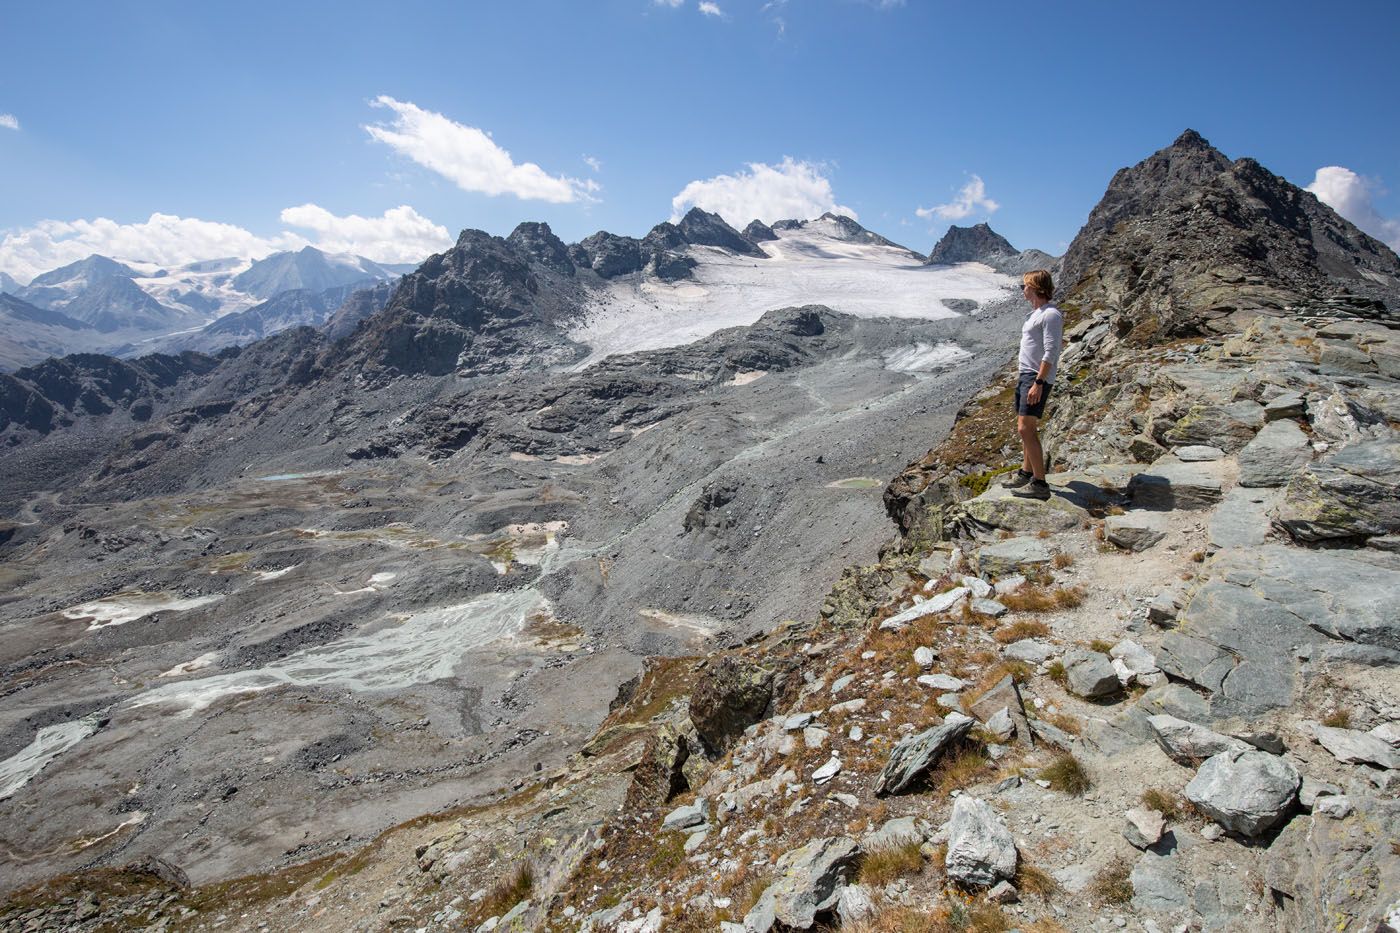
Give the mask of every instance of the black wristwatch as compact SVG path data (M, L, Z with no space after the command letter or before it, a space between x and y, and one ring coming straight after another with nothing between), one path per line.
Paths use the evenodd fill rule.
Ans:
M1042 379L1037 377L1034 381L1034 384L1042 386L1047 386L1050 384Z

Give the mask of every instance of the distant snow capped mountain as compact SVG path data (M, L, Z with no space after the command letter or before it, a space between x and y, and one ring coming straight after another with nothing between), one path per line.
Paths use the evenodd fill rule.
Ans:
M1007 274L1015 275L1041 268L1054 270L1059 258L1036 249L1017 251L1007 239L994 231L984 222L971 227L952 225L935 246L926 261L929 265L945 265L966 262L984 263Z
M237 291L265 300L281 292L296 290L315 292L372 280L385 280L395 278L414 267L387 267L362 257L345 254L327 254L309 246L299 251L277 253L256 262L232 279L232 285Z
M38 362L46 357L74 352L79 349L96 347L101 337L88 325L62 313L41 308L7 293L0 293L0 370L11 370Z
M34 305L47 310L63 312L67 316L91 325L100 332L167 330L189 325L199 317L189 309L164 305L132 281L140 273L132 267L103 256L93 254L84 259L37 276L28 287L21 289L17 296Z

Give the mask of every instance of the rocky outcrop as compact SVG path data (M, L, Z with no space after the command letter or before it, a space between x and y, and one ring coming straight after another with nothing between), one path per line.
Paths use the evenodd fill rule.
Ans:
M727 750L746 728L762 718L772 697L773 672L734 656L724 656L709 666L706 675L690 698L690 718L706 747L714 754L720 754Z
M972 262L983 263L1007 274L1015 275L1039 269L1055 270L1057 258L1039 250L1018 251L1004 237L992 230L984 221L969 228L951 225L931 251L925 262L932 265Z
M695 206L686 213L676 228L686 244L718 247L732 253L757 258L768 258L763 250L732 227L718 214L707 212Z
M568 248L552 231L548 223L538 222L522 222L506 237L506 242L529 261L564 275L572 276L576 270L569 256Z
M1145 344L1158 336L1201 333L1209 322L1245 309L1314 307L1333 299L1357 313L1390 318L1400 302L1400 259L1385 245L1358 230L1311 194L1270 173L1253 159L1229 160L1194 131L1187 130L1171 145L1136 165L1119 171L1064 256L1060 285L1066 301L1085 308L1111 307L1121 311L1116 327Z

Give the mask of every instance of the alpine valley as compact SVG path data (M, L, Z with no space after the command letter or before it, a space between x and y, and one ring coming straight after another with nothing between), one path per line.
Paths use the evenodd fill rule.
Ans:
M0 645L0 929L797 930L1384 929L1400 919L1400 258L1305 191L1190 132L1116 176L1063 258L1015 248L986 225L953 229L925 256L837 215L736 226L698 208L637 238L601 232L567 245L545 223L523 222L504 239L473 229L411 270L312 250L164 269L93 256L0 294ZM1051 502L1011 498L1001 478L1019 462L1010 409L1024 270L1055 272L1068 342L1046 424Z

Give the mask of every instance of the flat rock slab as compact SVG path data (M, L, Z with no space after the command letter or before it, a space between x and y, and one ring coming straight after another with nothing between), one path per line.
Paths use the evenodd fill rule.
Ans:
M1036 538L1018 537L986 544L979 549L975 558L980 572L987 575L998 577L1018 572L1024 566L1042 566L1052 562L1053 555L1043 541Z
M1251 838L1256 837L1283 821L1296 801L1302 777L1288 759L1253 750L1244 751L1232 750L1215 755L1205 762L1182 793L1202 812L1226 829Z
M965 587L956 587L943 593L938 594L907 609L880 623L880 629L901 629L916 619L950 610L969 597L969 590Z
M1148 722L1159 746L1169 757L1181 764L1193 765L1226 751L1247 751L1252 747L1240 740L1218 733L1203 726L1168 715L1163 714L1148 717Z
M1239 484L1246 487L1274 487L1286 485L1312 458L1310 440L1294 420L1277 420L1267 424L1238 454Z
M1341 762L1371 764L1388 769L1400 769L1400 752L1382 739L1361 731L1327 726L1316 723L1309 723L1314 739Z
M1221 464L1208 462L1185 463L1169 455L1160 458L1130 481L1128 491L1134 505L1140 508L1168 511L1180 509L1187 510L1206 508L1220 501L1222 496Z
M1279 509L1277 524L1297 540L1311 543L1333 539L1391 535L1400 532L1400 433L1392 432L1387 438L1360 441L1341 448L1310 464L1289 482L1284 500Z
M1223 450L1218 447L1207 445L1188 445L1173 449L1174 455L1183 462L1197 462L1216 461L1222 459L1225 455Z
M1194 404L1165 434L1163 439L1173 445L1208 445L1218 447L1227 452L1237 451L1246 445L1264 424L1263 406L1254 401L1245 399L1224 404Z
M952 712L945 721L938 726L902 740L892 750L889 758L877 781L875 792L878 796L900 793L913 785L939 760L948 747L968 733L975 722L973 718Z
M1041 664L1058 654L1058 648L1050 643L1038 639L1030 638L1018 641L1006 646L1002 652L1004 657L1032 664Z
M949 825L945 869L950 878L965 885L984 887L1015 876L1018 853L1012 836L995 809L977 798L964 794L955 800Z
M963 503L964 513L980 528L990 530L1005 530L1017 533L1030 533L1042 531L1056 532L1069 530L1079 526L1089 517L1087 510L1055 494L1056 489L1052 485L1052 497L1046 501L1013 496L1010 490L994 485L979 497Z
M1307 410L1307 403L1303 396L1289 392L1269 400L1265 405L1264 412L1266 422L1272 422L1282 419L1303 417Z
M1209 577L1182 611L1177 629L1163 634L1156 653L1159 666L1174 677L1197 685L1213 693L1212 708L1215 715L1252 715L1293 704L1297 652L1309 646L1328 647L1328 640L1357 643L1393 651L1400 650L1400 603L1393 595L1400 591L1400 572L1343 551L1303 549L1267 544L1259 548L1223 550L1207 565Z
M1139 552L1147 549L1160 542L1168 532L1170 520L1165 512L1136 511L1120 515L1109 516L1105 521L1104 529L1106 541L1131 552Z
M1275 489L1248 488L1237 486L1228 491L1211 516L1209 524L1209 549L1213 552L1221 549L1254 547L1264 544L1271 530L1274 510L1282 499L1282 491Z

